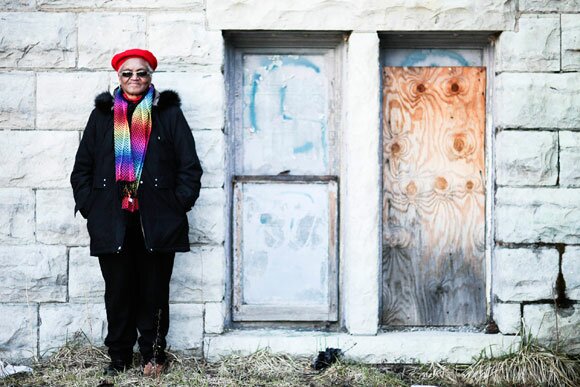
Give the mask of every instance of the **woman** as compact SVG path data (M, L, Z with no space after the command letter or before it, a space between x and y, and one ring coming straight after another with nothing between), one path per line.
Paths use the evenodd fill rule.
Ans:
M88 219L91 255L98 257L105 284L105 302L109 332L105 340L111 360L104 374L113 375L130 367L137 334L144 376L157 376L166 369L165 339L169 326L169 282L171 277L175 253L189 251L187 212L192 208L199 195L202 172L191 131L180 108L180 99L174 91L158 92L152 84L152 74L157 66L157 60L150 51L138 49L132 49L114 55L111 64L118 74L119 86L113 93L103 93L97 97L77 152L71 179L76 204L75 209Z

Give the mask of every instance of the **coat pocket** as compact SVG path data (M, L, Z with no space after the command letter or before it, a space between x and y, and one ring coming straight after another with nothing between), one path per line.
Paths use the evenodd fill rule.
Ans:
M175 185L174 178L167 176L157 176L153 178L153 187L156 192L156 197L159 199L164 201L166 204L180 212L184 212L185 210L177 198L175 192Z
M92 240L98 240L105 239L104 234L113 232L112 227L113 210L116 201L114 195L116 193L115 184L109 177L99 176L94 176L92 189L87 207L88 230Z

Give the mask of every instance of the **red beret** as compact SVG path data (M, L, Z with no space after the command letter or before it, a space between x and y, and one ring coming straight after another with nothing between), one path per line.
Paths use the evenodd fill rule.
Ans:
M157 60L153 54L149 51L135 48L136 49L131 49L118 53L114 55L111 61L112 66L117 72L121 66L127 59L137 57L141 58L148 62L152 69L155 70L157 66Z

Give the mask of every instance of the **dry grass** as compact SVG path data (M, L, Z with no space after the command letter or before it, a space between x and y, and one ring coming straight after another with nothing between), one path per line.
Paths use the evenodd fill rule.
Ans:
M518 349L502 356L496 357L490 352L484 351L472 366L462 365L433 363L417 369L412 369L407 373L409 380L420 380L427 383L443 386L548 386L575 387L580 385L580 359L540 345L529 335L523 338Z
M571 387L580 386L580 362L575 358L540 346L533 342L522 345L519 351L497 358L484 356L465 371L463 378L468 384L484 384L488 386L562 386Z
M380 367L369 365L359 364L339 361L324 371L313 378L312 385L324 387L339 386L360 386L371 387L394 386L405 386L409 385L402 380L402 376L393 372L389 369L385 367Z
M223 358L221 361L207 364L206 369L212 383L221 382L225 384L209 384L213 385L268 386L303 386L311 375L309 368L309 364L307 360L294 358L284 354L274 354L265 349L261 349L248 356L231 355Z
M431 363L418 367L411 367L406 371L407 379L416 381L419 380L423 382L423 384L431 384L441 386L464 386L465 383L462 377L462 373L467 366L465 365L435 363Z
M134 368L113 378L105 378L101 373L109 360L104 350L92 345L80 335L51 356L33 365L34 373L11 376L0 380L0 386L200 386L206 387L247 386L325 387L330 386L408 386L412 384L425 384L446 386L580 386L580 360L544 348L527 339L515 352L498 358L485 353L471 366L433 363L424 365L368 365L339 361L323 371L313 371L310 360L272 353L264 348L248 356L231 355L211 364L196 358L169 353L171 364L168 372L157 379L146 379L141 376L139 368Z

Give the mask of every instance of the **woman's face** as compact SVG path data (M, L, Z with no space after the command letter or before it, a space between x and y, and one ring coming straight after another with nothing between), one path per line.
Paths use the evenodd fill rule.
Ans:
M152 77L147 61L141 58L129 58L123 63L118 72L119 84L124 93L130 96L138 96L144 94L148 89L151 83ZM130 72L132 74L128 76Z

